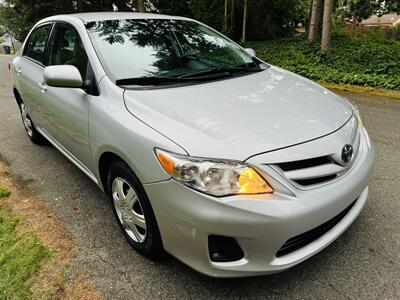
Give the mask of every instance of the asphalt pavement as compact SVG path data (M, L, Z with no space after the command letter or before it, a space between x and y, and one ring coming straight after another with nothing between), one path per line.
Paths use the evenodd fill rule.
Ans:
M71 272L85 274L108 299L142 299L165 298L193 299L246 298L281 299L400 299L400 101L381 97L341 93L359 105L363 120L377 149L376 165L370 180L370 194L369 201L358 219L340 238L323 251L293 269L276 275L241 279L212 279L197 273L170 256L163 262L152 261L141 256L131 249L125 241L116 223L108 200L92 181L88 178L53 147L32 145L25 133L11 89L11 78L6 65L11 56L0 56L0 155L10 163L11 170L23 186L27 186L45 200L48 205L66 225L79 249L72 263Z

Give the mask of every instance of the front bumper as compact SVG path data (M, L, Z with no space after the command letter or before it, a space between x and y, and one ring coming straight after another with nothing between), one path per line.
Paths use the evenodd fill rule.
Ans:
M364 129L359 153L356 161L347 174L332 183L311 190L298 190L290 188L293 194L289 195L277 191L271 195L262 195L243 197L237 196L217 198L197 192L173 180L144 185L152 205L157 219L165 250L186 264L200 272L213 277L236 277L269 274L285 270L305 260L325 248L345 231L357 217L366 203L368 194L368 177L372 169L374 160L374 149ZM294 252L278 257L276 255L278 251L287 240L312 229L326 222L351 205L356 200L357 200L348 213L331 229L322 236ZM245 254L243 259L233 262L216 263L210 260L208 249L208 235L221 235L235 238Z

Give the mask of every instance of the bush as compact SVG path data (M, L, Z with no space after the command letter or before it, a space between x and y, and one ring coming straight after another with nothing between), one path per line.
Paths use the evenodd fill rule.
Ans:
M397 23L395 27L394 27L389 30L389 34L391 38L392 39L398 41L400 41L400 23Z
M358 85L397 90L400 90L400 42L391 40L383 40L372 32L368 39L365 35L360 37L352 36L348 34L334 34L332 42L332 55L328 58L321 53L319 44L312 44L308 43L305 37L296 37L270 41L250 43L245 46L255 48L259 57L265 61L272 64L289 70L314 80L321 80L326 82Z

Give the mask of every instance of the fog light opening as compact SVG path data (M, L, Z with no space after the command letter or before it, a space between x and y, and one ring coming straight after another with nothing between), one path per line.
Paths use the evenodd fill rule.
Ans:
M245 256L241 248L235 239L231 237L220 236L214 235L210 235L208 238L209 257L212 262L232 262L240 260Z

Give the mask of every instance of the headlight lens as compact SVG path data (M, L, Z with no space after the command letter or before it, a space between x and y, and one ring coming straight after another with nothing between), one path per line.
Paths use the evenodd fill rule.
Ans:
M223 161L191 157L174 154L160 149L156 149L156 154L158 159L165 171L178 181L190 187L205 193L217 196L224 196L236 194L255 194L272 193L273 189L254 169L242 163L231 161Z

